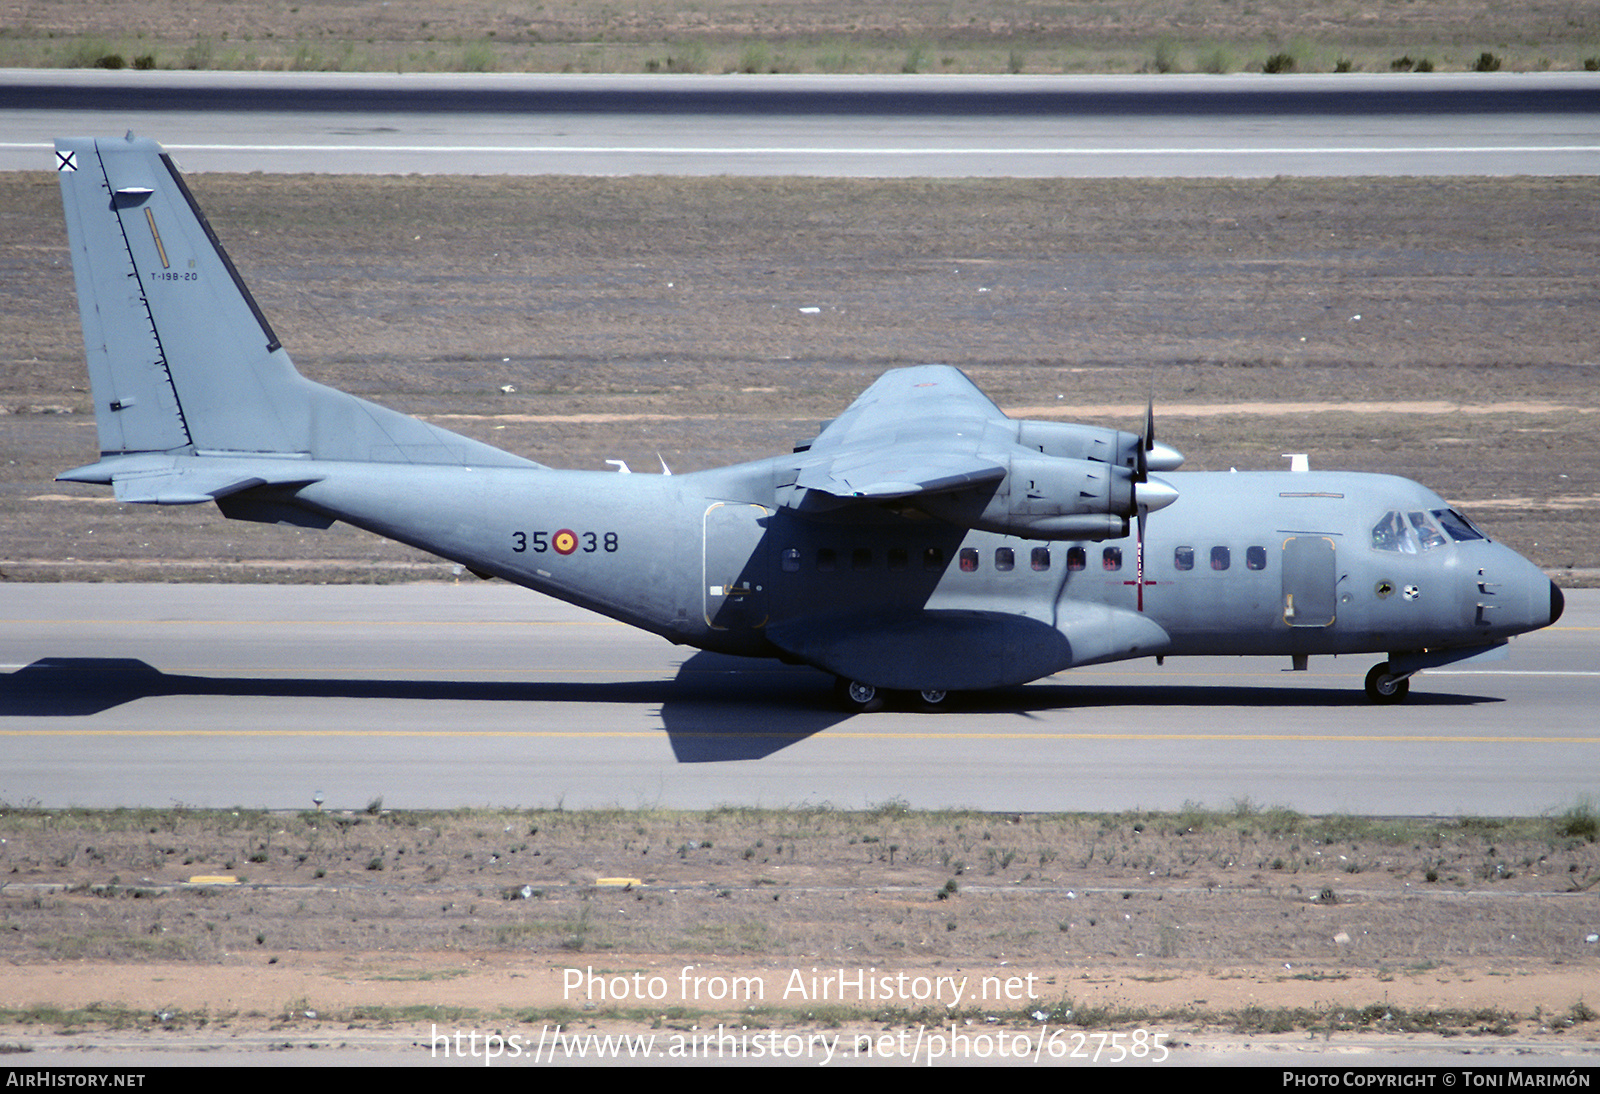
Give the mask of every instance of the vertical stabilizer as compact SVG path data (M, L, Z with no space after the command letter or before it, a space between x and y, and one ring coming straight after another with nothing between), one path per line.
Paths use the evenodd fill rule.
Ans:
M300 377L170 159L156 141L126 138L75 138L56 141L57 168L64 204L102 457L156 453L197 457L266 455L359 462L535 466L528 461Z

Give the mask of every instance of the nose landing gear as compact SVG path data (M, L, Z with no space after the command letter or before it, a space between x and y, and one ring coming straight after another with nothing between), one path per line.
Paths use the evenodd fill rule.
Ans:
M1376 665L1370 670L1365 679L1365 689L1370 701L1379 704L1396 704L1405 700L1409 692L1410 674L1398 675L1393 673L1390 663L1386 661Z

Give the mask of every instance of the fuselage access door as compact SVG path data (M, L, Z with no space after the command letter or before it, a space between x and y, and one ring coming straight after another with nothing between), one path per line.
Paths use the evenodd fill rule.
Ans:
M771 511L762 505L725 502L716 502L704 513L704 549L703 560L704 617L708 626L718 630L746 630L763 627L768 619L768 551L764 540Z
M1335 622L1337 614L1337 581L1336 546L1331 536L1295 535L1284 540L1282 554L1283 619L1290 627L1329 627Z

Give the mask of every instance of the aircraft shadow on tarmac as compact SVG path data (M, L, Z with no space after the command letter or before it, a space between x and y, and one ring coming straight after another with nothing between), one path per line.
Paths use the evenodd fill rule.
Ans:
M677 761L684 763L761 759L851 718L833 705L829 678L808 668L779 666L701 651L685 660L674 679L596 683L221 677L167 674L139 659L45 658L0 677L0 717L86 717L144 698L175 696L377 699L416 701L655 704ZM1038 683L1026 686L950 697L951 713L1032 716L1044 710L1162 706L1278 708L1369 707L1361 691L1355 688ZM1434 707L1502 701L1495 697L1413 691L1407 705ZM942 720L930 714L917 730L937 736ZM873 726L868 716L854 726L858 731Z

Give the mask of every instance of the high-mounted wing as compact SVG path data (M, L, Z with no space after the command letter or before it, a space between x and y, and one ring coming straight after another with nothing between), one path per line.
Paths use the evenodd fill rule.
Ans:
M819 504L815 495L827 496L823 508L851 502L897 502L958 525L1039 539L1101 539L1128 535L1130 517L1172 502L1177 495L1168 485L1145 475L1147 467L1174 468L1182 457L1164 447L1153 462L1140 435L1070 423L1011 420L957 368L926 365L890 371L875 383L797 455L787 504L800 508Z
M871 386L813 440L799 469L796 485L842 498L900 498L997 482L1006 475L1005 452L1015 441L1005 435L1013 424L959 369L929 365L890 371Z

